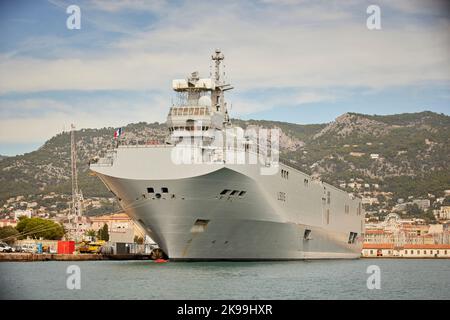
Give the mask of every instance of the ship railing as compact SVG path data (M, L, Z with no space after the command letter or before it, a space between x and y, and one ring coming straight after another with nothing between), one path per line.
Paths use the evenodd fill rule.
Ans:
M203 153L203 158L209 163L219 163L228 164L227 160L230 153L234 153L233 159L237 157L239 153L245 155L245 164L249 161L252 155L257 162L256 164L263 165L269 167L280 162L274 159L273 159L265 153L261 152L257 152L244 148L238 148L232 147L222 148L207 146L191 146L187 145L186 148L197 148L207 152Z
M121 144L123 145L119 145L118 148L168 148L173 147L173 145L165 144Z

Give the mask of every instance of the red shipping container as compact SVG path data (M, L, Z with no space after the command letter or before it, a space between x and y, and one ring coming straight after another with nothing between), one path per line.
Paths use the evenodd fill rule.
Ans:
M75 250L75 242L73 241L58 241L57 246L57 253L60 254L73 254L73 253Z

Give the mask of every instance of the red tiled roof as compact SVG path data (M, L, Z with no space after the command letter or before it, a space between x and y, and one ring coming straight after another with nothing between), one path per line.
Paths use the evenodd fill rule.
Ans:
M94 222L95 221L101 221L120 220L131 220L131 219L127 214L123 213L119 213L117 214L106 215L96 216L90 217L90 220Z
M366 230L366 232L364 233L369 234L383 234L386 232L383 230L374 229L370 230Z
M405 249L450 249L450 244L406 244L402 247Z
M406 244L404 245L396 248L401 250L404 249L450 249L450 244ZM363 249L394 249L394 244L392 243L364 243L363 245Z
M364 243L363 245L363 249L392 249L394 248L394 244L392 243Z

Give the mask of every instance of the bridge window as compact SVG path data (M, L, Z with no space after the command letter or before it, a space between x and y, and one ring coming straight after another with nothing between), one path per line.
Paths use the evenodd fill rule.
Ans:
M244 196L246 193L246 191L241 191L239 194L240 197Z
M220 191L220 195L224 195L228 193L230 190L226 189L224 189L221 193Z

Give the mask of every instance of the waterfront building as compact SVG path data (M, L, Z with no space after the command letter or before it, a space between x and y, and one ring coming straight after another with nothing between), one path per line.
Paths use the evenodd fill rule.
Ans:
M450 244L405 244L401 246L396 246L392 243L363 243L362 257L392 257L415 258L450 258Z
M0 227L5 227L7 226L16 227L17 223L17 220L13 219L0 219Z
M106 224L108 227L111 242L133 242L135 236L145 238L145 231L137 224L125 213L117 213L113 214L90 217L91 224L90 228L96 231L100 230Z
M66 238L72 240L78 241L82 241L85 240L86 236L86 231L90 230L91 228L91 223L89 217L83 216L75 216L77 217L73 217L70 221L68 219L67 221L63 223L63 225L66 231Z

